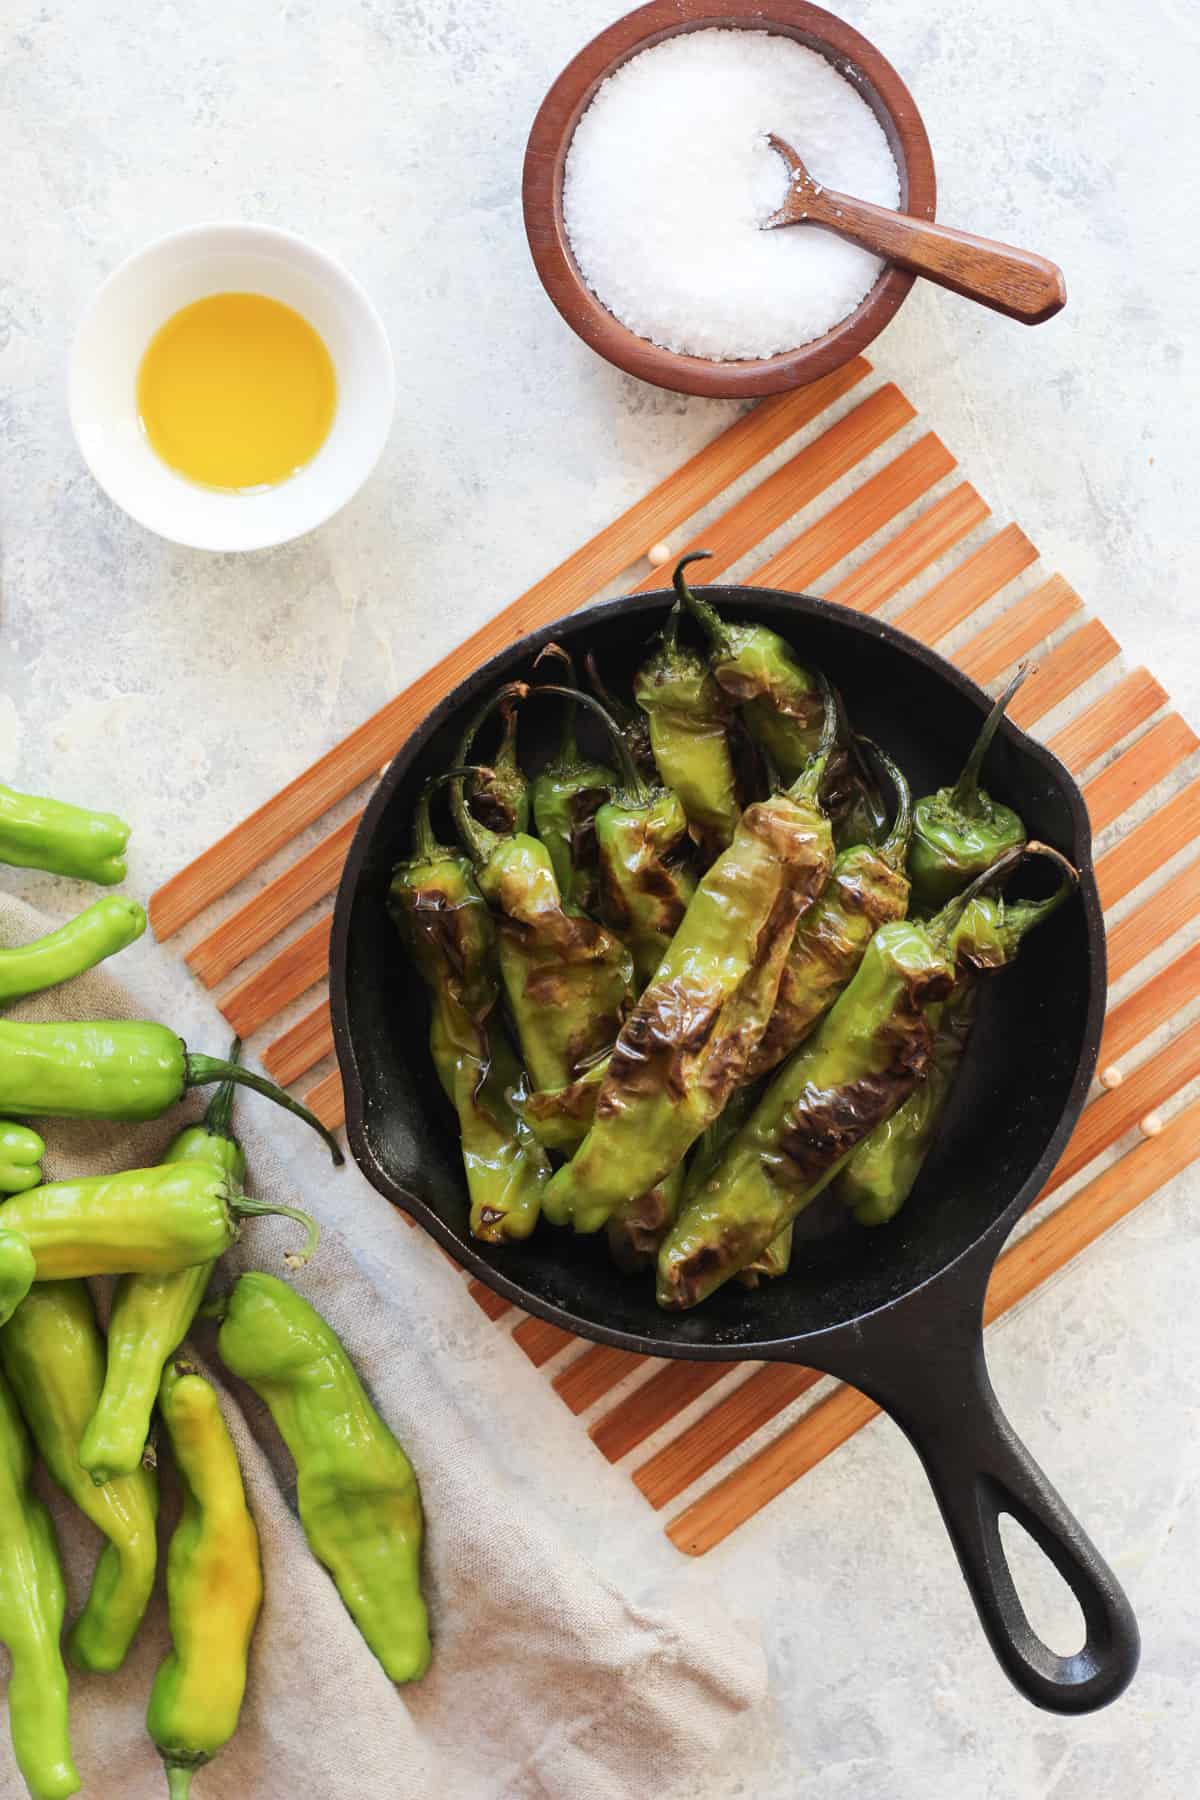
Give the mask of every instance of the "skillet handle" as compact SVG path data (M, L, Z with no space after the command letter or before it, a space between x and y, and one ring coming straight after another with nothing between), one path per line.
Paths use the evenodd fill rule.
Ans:
M947 1333L945 1314L934 1330L914 1318L900 1336L874 1342L869 1328L859 1340L859 1370L847 1376L889 1411L911 1441L925 1467L985 1633L1011 1682L1031 1702L1058 1713L1083 1713L1113 1702L1134 1676L1141 1642L1134 1613L1116 1578L1009 1423L991 1386L982 1343L982 1285ZM999 1518L1010 1513L1046 1555L1069 1586L1083 1613L1087 1636L1079 1652L1065 1656L1051 1650L1034 1632L1019 1598L1000 1535Z

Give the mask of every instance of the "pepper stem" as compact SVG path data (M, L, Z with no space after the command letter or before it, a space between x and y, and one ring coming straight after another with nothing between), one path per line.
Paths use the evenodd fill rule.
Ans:
M1005 921L1015 947L1029 930L1042 922L1060 907L1078 886L1078 873L1068 859L1049 846L1037 840L1026 843L1026 854L1044 857L1058 865L1062 873L1062 879L1053 893L1043 899L1018 901L1014 904Z
M517 698L524 698L529 690L524 682L512 682L504 685L484 702L468 722L459 744L456 761L460 767L455 776L451 797L451 809L460 838L474 862L479 866L492 854L499 841L499 835L475 820L469 809L461 777L463 765L469 765L474 741L483 725L497 708Z
M1030 903L1046 910L1037 913L1039 919L1062 903L1077 883L1079 875L1067 858L1049 845L1034 840L1013 847L1006 851L974 879L963 892L951 899L930 922L930 932L936 942L944 943L969 903L991 887L1002 883L1030 856L1044 857L1058 864L1064 874L1063 884L1048 901Z
M231 1141L231 1120L235 1081L227 1078L217 1089L213 1095L206 1110L203 1121L204 1127L211 1135ZM240 1036L234 1036L228 1054L228 1061L236 1066L240 1061L242 1042Z
M165 1769L167 1780L169 1800L189 1800L192 1778L195 1772L195 1766L186 1766L171 1762L165 1762Z
M239 1063L188 1052L185 1056L185 1088L226 1081L253 1089L287 1111L302 1119L324 1139L336 1166L344 1162L343 1154L332 1132L307 1108L266 1077L256 1074Z
M632 717L631 709L614 695L602 679L594 652L588 651L584 659L589 681L596 696L623 728ZM672 608L672 614L678 609Z
M573 696L564 709L558 761L562 767L568 768L578 762L578 750L576 730L577 708ZM574 694L577 688L577 678L574 660L569 652L557 642L551 642L544 646L535 659L535 669L547 657L561 663L565 671L564 678L565 685Z
M979 816L979 776L982 765L1008 705L1031 671L1029 663L1022 663L996 700L981 729L971 752L954 788L951 805L967 817Z
M794 798L803 799L815 798L819 791L828 760L835 746L839 727L839 702L835 689L821 670L813 670L813 676L823 701L824 713L821 735L816 748L798 777L787 791Z
M863 737L854 739L855 745L866 745L882 765L892 786L895 798L895 815L887 837L879 848L880 857L891 869L900 870L904 866L907 856L912 827L912 806L911 791L907 780L899 767L874 740Z
M593 697L575 689L547 683L539 686L532 692L554 694L568 699L574 704L582 704L600 719L610 738L620 769L624 786L631 792L639 804L648 804L651 797L649 789L641 776L620 726L603 705Z
M318 1246L320 1233L318 1223L306 1212L283 1204L253 1200L243 1194L230 1197L227 1203L232 1213L238 1218L260 1216L284 1216L306 1227L306 1240L300 1252L288 1252L283 1259L289 1268L297 1269L303 1267L310 1259Z
M696 594L682 573L690 563L711 558L713 553L699 549L680 558L673 573L673 585L679 600L698 622L715 648L723 654L728 654L730 647L728 627L711 601Z

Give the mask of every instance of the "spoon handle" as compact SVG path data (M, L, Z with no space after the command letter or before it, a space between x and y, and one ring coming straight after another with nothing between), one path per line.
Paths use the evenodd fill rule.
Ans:
M909 216L824 188L818 206L807 205L807 223L823 227L943 287L1026 324L1038 324L1058 313L1066 303L1065 281L1060 267L1038 254Z

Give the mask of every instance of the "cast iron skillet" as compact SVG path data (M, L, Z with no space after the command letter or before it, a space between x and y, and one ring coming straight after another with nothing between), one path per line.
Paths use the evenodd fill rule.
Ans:
M788 1276L751 1291L731 1283L695 1311L671 1315L656 1308L652 1283L617 1273L602 1242L541 1226L525 1244L491 1249L469 1238L457 1130L429 1065L426 1003L399 949L383 903L393 863L408 850L409 820L423 779L451 764L462 721L480 693L530 669L534 655L550 639L596 653L608 680L630 677L672 598L655 592L600 604L516 643L469 678L433 711L385 772L354 838L338 893L332 943L332 1015L353 1156L378 1191L419 1220L462 1264L512 1303L582 1336L636 1353L704 1359L768 1359L810 1364L852 1383L893 1415L923 1460L988 1639L1014 1685L1039 1706L1076 1713L1110 1703L1132 1678L1139 1652L1137 1625L1117 1581L1002 1415L985 1367L980 1315L988 1276L1004 1241L1053 1168L1081 1108L1096 1059L1105 1001L1105 945L1084 802L1070 776L1048 751L1010 726L995 741L985 770L988 790L1019 809L1032 835L1064 850L1081 872L1080 896L1028 939L1016 968L989 982L967 1060L936 1150L903 1213L886 1229L857 1229L832 1200L811 1209ZM919 795L953 778L976 731L988 697L938 655L887 625L819 600L765 589L709 588L721 609L762 619L786 634L843 689L857 726L891 750ZM998 1532L1001 1512L1018 1519L1073 1589L1087 1623L1084 1647L1071 1657L1052 1652L1033 1632L1016 1592ZM554 701L522 708L523 755L548 751L561 721Z

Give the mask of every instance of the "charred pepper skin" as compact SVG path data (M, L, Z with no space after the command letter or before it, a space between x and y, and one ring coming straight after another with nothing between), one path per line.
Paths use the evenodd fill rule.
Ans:
M536 659L539 666L547 657L563 663L568 687L553 686L548 690L565 697L561 741L555 755L533 779L530 789L534 822L538 837L548 850L564 903L592 913L596 902L596 866L594 824L597 812L619 781L613 768L580 755L576 733L577 700L572 696L576 687L574 661L561 645L548 644Z
M495 923L476 883L467 857L438 843L430 820L430 791L427 787L416 807L412 855L395 868L388 896L388 910L431 996L430 1051L442 1088L457 1114L469 1194L471 1234L487 1242L500 1242L529 1236L540 1213L541 1193L550 1173L544 1153L510 1099L523 1089L524 1076L506 1036L500 1015Z
M935 912L995 863L1007 851L1021 847L1027 836L1023 822L1013 810L992 799L978 784L982 764L1008 705L1029 672L1028 665L1021 666L993 705L956 784L917 800L908 865L914 912Z
M703 877L667 953L620 1034L598 1094L592 1127L571 1161L556 1173L545 1192L544 1209L552 1224L570 1221L578 1232L597 1231L630 1195L650 1192L674 1168L740 1085L773 1008L797 919L825 885L834 858L830 828L817 796L835 720L830 696L825 740L803 776L789 791L745 809L732 842Z
M826 888L798 924L781 982L774 1012L751 1061L748 1078L752 1080L766 1074L802 1043L854 974L872 934L883 925L905 917L910 889L904 870L911 835L912 815L908 785L900 769L879 751L896 795L895 819L888 836L878 850L864 843L839 852Z
M934 1044L927 1076L895 1113L858 1147L835 1179L834 1194L864 1227L889 1223L904 1206L931 1149L968 1042L977 1007L980 973L1005 967L1014 960L1026 934L1058 909L1076 889L1078 877L1073 867L1045 845L1033 842L1002 857L988 874L999 883L1026 857L1049 857L1063 872L1059 888L1044 900L1005 901L1002 897L981 894L968 903L950 935L950 950L956 968L952 994L927 1010Z
M145 931L147 920L144 909L136 902L121 896L104 896L62 926L29 944L0 949L0 1005L5 1005L76 977L136 941Z
M213 1758L235 1733L244 1696L249 1650L264 1595L258 1534L247 1504L237 1456L212 1385L185 1362L171 1360L163 1373L158 1406L180 1478L183 1507L167 1555L166 1588L172 1648L156 1674L147 1711L147 1730L164 1761L171 1800L187 1800L195 1771Z
M33 1455L28 1433L7 1382L0 1374L0 1642L7 1646L13 1666L8 1685L9 1722L15 1757L31 1800L67 1800L82 1787L71 1754L68 1719L68 1679L60 1647L65 1608L65 1588L50 1514L31 1486Z
M653 757L664 786L678 795L702 851L710 859L731 844L740 813L734 764L729 735L730 708L701 654L678 641L682 602L678 599L635 682L635 700L648 718ZM682 569L691 558L682 559L674 577L678 592Z
M150 1021L19 1023L0 1018L0 1113L22 1116L140 1121L158 1117L190 1088L229 1079L254 1090L308 1123L324 1139L336 1165L345 1160L335 1138L311 1113L265 1077L226 1060L188 1052L181 1038L166 1026Z
M419 1582L423 1521L418 1483L407 1456L370 1401L337 1335L295 1290L267 1275L243 1274L233 1289L218 1339L218 1351L227 1368L264 1399L296 1465L298 1511L310 1548L330 1573L362 1636L393 1682L415 1681L426 1672L431 1656L427 1613Z
M134 1472L142 1464L163 1368L189 1331L209 1283L214 1263L203 1262L169 1274L122 1274L115 1284L108 1324L106 1365L103 1389L80 1442L79 1463L97 1484ZM226 1082L215 1092L203 1122L180 1131L164 1155L164 1164L195 1163L210 1165L240 1191L245 1177L245 1157L239 1144L230 1134L233 1083ZM235 1040L229 1059L236 1062L241 1045Z
M40 1184L42 1179L40 1163L45 1151L44 1143L39 1135L26 1127L7 1120L0 1120L0 1195L18 1194Z
M138 1629L153 1589L157 1562L156 1525L158 1498L156 1477L145 1468L98 1489L78 1464L79 1443L104 1384L105 1350L88 1286L82 1281L38 1282L0 1334L0 1361L40 1453L57 1485L109 1540L96 1565L89 1597L67 1640L71 1658L81 1669L108 1673L121 1667Z
M947 951L930 928L902 920L885 926L872 938L856 974L812 1038L784 1065L708 1180L687 1202L659 1254L658 1303L671 1310L692 1307L763 1253L804 1208L822 1191L854 1148L905 1099L927 1069L932 1040L924 1005L950 991L953 973Z
M319 1237L314 1221L297 1209L255 1201L238 1193L225 1175L210 1165L194 1162L162 1165L114 1174L46 1184L17 1195L0 1206L0 1225L25 1237L36 1259L38 1282L123 1273L167 1274L214 1261L239 1239L241 1218L270 1215L286 1216L304 1225L308 1234L304 1248L290 1262L307 1262Z
M26 1239L16 1232L0 1228L0 1328L8 1321L28 1293L36 1274L36 1260Z
M0 784L0 862L13 866L35 868L59 875L112 886L126 879L124 855L130 827L114 814L90 811L55 799L24 794Z
M566 1086L596 1057L608 1051L630 1002L633 967L631 954L614 934L563 901L547 847L525 832L505 836L488 830L470 815L461 776L451 786L451 804L459 837L474 866L479 891L498 914L498 957L501 981L525 1066L535 1089ZM479 727L494 707L528 691L522 683L511 683L489 699L468 724L460 748L460 766L466 762Z

